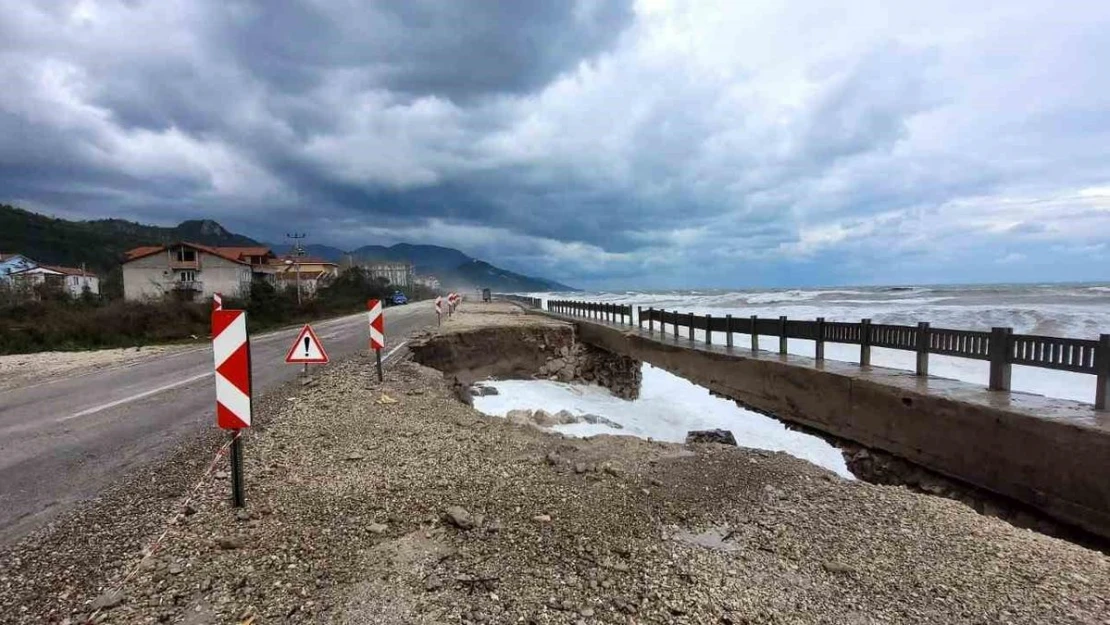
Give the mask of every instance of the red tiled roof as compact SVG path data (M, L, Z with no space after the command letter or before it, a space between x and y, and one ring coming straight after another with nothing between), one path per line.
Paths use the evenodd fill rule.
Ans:
M322 271L300 271L300 279L316 279L328 274L328 272ZM283 281L290 281L295 282L297 279L297 272L292 271L276 274L274 274L276 280Z
M274 256L270 248L261 246L225 247L222 246L213 248L226 255L241 258L247 256Z
M171 247L180 246L190 247L190 248L223 258L230 261L241 264L250 265L235 255L230 254L222 250L229 249L254 249L252 248L217 248L189 242L180 242L172 244L159 246L146 246L135 248L126 252L124 263L132 261L158 253Z
M35 273L43 270L64 275L91 277L96 277L96 274L76 268L60 266L38 265L38 266L14 272L9 275L16 276L26 273Z
M337 266L339 264L319 257L301 257L298 262L302 264L317 264ZM268 264L280 265L284 265L286 260L294 260L294 257L287 255L278 258L270 259Z
M125 256L128 260L132 260L150 255L157 252L164 250L167 246L142 246L126 251Z
M60 266L40 265L40 267L46 269L58 272L67 275L90 277L96 277L96 274L84 270L79 268L68 267Z

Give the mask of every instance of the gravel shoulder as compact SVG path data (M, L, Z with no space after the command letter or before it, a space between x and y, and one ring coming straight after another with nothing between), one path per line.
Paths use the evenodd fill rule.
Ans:
M159 345L153 346L83 351L69 351L39 352L27 354L0 355L0 390L25 386L49 381L61 377L101 370L108 367L113 367L134 365L145 360L197 348L190 345Z
M545 326L563 326L567 323L543 315L530 314L518 305L507 302L467 302L449 317L445 316L442 324L433 331L442 334L466 332L479 328Z
M372 362L362 354L333 366L309 385L291 384L265 397L261 411L269 421L245 435L248 509L237 514L228 504L229 484L214 476L204 481L189 510L181 507L182 496L225 437L213 435L81 513L0 554L0 623L82 622L96 605L111 605L96 616L103 623L651 623L1104 623L1110 615L1110 565L1103 554L978 515L962 504L897 488L850 482L785 454L713 445L684 446L611 436L575 440L481 414L461 403L439 373L406 361L391 363L384 385L371 378ZM118 596L112 591L165 526L169 534Z

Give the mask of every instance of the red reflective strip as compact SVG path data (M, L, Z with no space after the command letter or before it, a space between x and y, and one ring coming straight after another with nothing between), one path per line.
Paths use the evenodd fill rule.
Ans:
M244 343L234 351L217 370L217 373L225 378L229 382L249 397L251 393L250 386L249 357L247 344Z
M216 410L217 416L217 426L223 429L241 429L249 426L233 412L227 408L217 400L217 406Z
M221 333L237 319L244 312L240 310L230 310L220 309L212 312L211 320L212 324L212 335L217 336Z

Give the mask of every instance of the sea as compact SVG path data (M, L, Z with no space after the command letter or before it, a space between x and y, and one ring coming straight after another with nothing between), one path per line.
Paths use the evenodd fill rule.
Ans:
M783 289L619 291L526 294L543 299L566 299L623 304L699 314L817 319L854 322L868 317L874 323L913 325L925 320L935 327L986 331L995 326L1012 327L1015 333L1094 339L1110 331L1110 284L1062 284L925 285ZM645 363L641 398L630 402L616 398L600 387L544 381L490 381L500 394L475 398L475 407L489 415L504 416L510 409L523 408L600 415L624 426L618 429L598 424L574 424L552 428L570 436L627 435L682 443L688 430L718 428L732 430L741 446L791 453L850 479L849 473L838 450L818 438L790 430L774 419L737 407L733 402L709 395L708 390ZM1019 366L1012 369L1012 390L1092 403L1096 385L1092 375ZM990 367L986 362L945 356L930 355L930 374L986 386ZM873 348L873 365L913 370L916 356L910 352ZM858 363L859 346L826 343L825 358ZM788 352L813 357L813 341L789 340ZM746 335L735 335L736 345L746 345ZM766 341L764 349L778 346Z

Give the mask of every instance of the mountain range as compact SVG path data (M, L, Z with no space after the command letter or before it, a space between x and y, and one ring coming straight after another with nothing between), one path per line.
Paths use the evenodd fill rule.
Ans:
M351 262L362 263L377 261L405 261L413 263L417 275L434 275L446 286L463 288L485 287L500 291L523 292L546 291L570 291L576 289L551 280L523 275L499 268L487 262L473 258L456 249L432 245L418 245L406 243L399 243L392 246L369 245L348 251L324 245L312 244L304 246L305 254L343 264ZM291 245L270 245L277 253L283 254L292 249Z
M145 245L183 241L216 246L247 246L264 245L251 237L230 232L214 220L189 220L172 227L151 226L118 219L107 219L79 221L54 218L0 203L0 253L21 253L41 263L79 267L83 265L90 270L104 274L118 267L125 250ZM437 276L445 288L490 288L496 291L566 291L574 288L547 279L523 275L499 268L452 248L430 245L400 243L391 246L369 245L347 251L325 245L314 244L304 246L305 254L336 262L405 261L413 263L418 274ZM269 245L279 255L287 252L291 245Z

